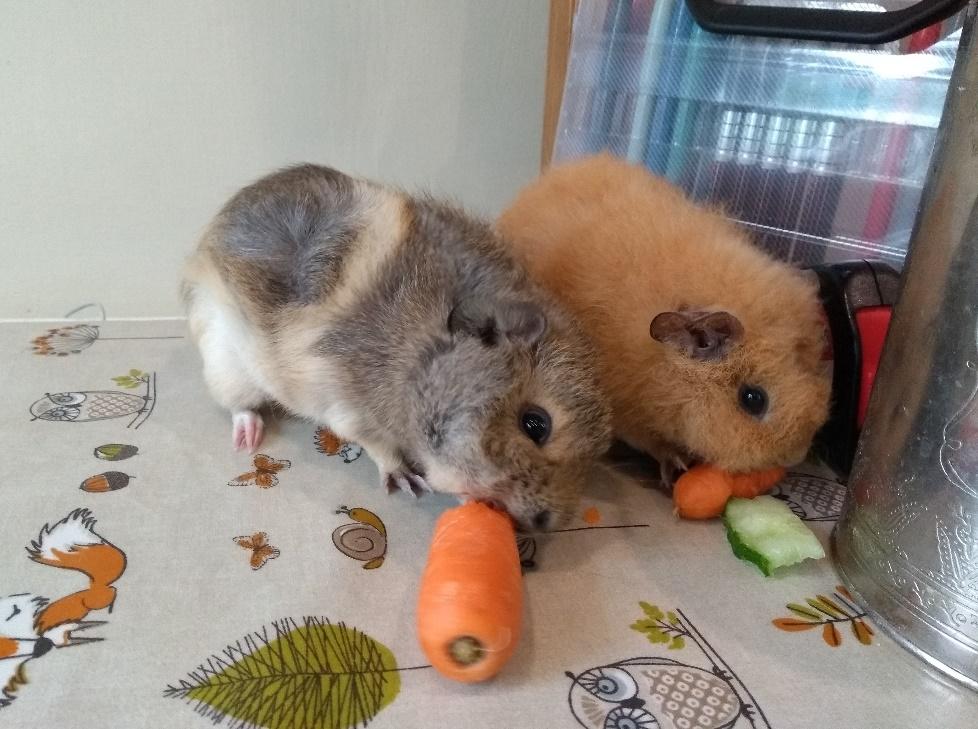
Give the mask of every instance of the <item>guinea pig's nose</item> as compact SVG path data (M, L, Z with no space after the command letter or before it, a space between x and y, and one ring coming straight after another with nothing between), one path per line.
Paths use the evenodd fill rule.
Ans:
M551 524L552 516L552 512L548 510L543 510L534 515L532 522L533 528L539 530L546 530Z

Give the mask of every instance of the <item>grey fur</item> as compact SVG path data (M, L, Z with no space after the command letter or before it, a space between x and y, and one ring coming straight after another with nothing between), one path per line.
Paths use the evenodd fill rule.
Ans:
M363 224L364 212L358 203L351 178L328 167L302 164L265 178L241 191L226 204L221 213L223 241L229 252L264 268L267 286L264 292L267 306L281 306L289 304L309 304L317 300L336 282L344 258Z

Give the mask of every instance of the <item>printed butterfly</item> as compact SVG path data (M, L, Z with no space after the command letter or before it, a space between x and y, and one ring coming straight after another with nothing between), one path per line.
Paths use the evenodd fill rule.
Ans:
M277 473L282 470L290 468L291 462L287 460L277 460L263 454L256 454L253 461L255 470L238 476L229 482L228 486L245 486L252 484L263 489L271 488L278 483Z
M242 536L234 537L233 541L244 549L251 549L250 563L253 570L260 569L268 560L276 558L280 556L280 550L268 544L266 532L259 532L249 536Z

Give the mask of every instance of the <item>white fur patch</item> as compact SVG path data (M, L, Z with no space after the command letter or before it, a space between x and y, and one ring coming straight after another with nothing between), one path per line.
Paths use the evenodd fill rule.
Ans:
M478 494L474 492L468 479L459 471L433 462L423 464L427 483L437 492L477 498Z
M322 416L322 421L331 430L346 441L360 441L359 422L359 416L355 410L346 406L344 402L337 400L326 409Z
M200 286L192 314L200 329L199 345L205 365L205 378L216 399L227 409L240 409L259 406L265 398L265 393L271 391L270 383L263 381L262 373L256 363L261 361L253 332L234 309L225 304L206 287Z

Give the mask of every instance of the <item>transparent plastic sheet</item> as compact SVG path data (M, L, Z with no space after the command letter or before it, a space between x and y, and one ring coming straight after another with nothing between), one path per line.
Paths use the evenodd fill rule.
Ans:
M555 162L607 149L670 179L700 201L721 205L729 216L749 228L760 245L783 259L802 266L858 258L885 260L899 268L903 261L932 152L960 34L958 17L887 46L868 47L715 35L699 29L682 0L580 0L554 153ZM851 10L884 10L879 4L843 4Z

